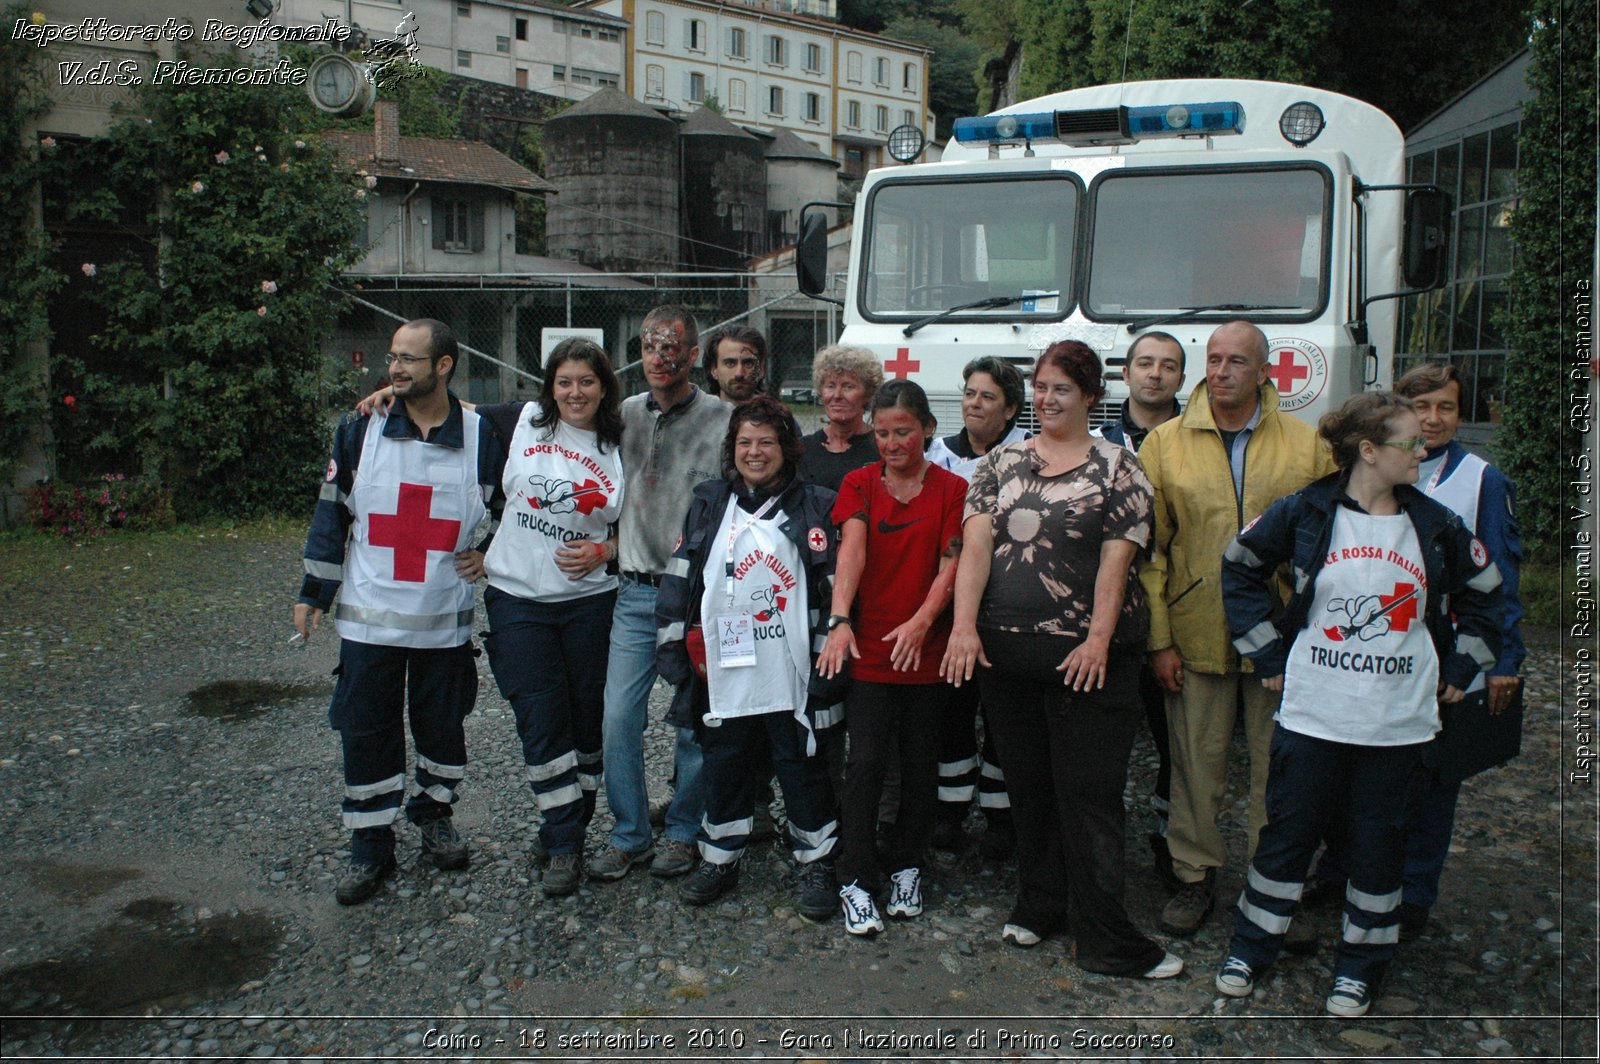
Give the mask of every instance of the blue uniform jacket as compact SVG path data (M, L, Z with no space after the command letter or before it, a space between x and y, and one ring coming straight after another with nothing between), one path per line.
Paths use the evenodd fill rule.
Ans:
M312 519L304 551L305 573L298 601L325 611L331 607L342 580L342 569L353 515L346 505L360 459L369 416L352 413L346 414L334 432L332 456ZM477 548L486 551L505 505L501 484L507 444L489 420L480 418L478 469L491 520L489 532ZM388 439L422 439L426 443L460 450L465 444L462 406L452 394L448 418L426 438L406 414L403 402L392 405L382 434Z
M1335 472L1278 501L1243 529L1226 551L1222 565L1223 596L1229 631L1239 652L1252 660L1259 676L1270 677L1283 674L1289 646L1307 624L1317 575L1326 560L1337 506L1357 507L1345 492L1344 474ZM1394 489L1402 512L1411 518L1423 555L1427 587L1425 621L1439 659L1441 680L1464 691L1478 672L1491 668L1499 657L1504 600L1499 571L1485 549L1452 511L1409 484ZM1294 592L1280 613L1271 577L1284 563L1290 565Z
M1485 469L1480 489L1475 526L1477 535L1500 571L1505 602L1501 652L1497 664L1489 671L1489 675L1510 676L1518 674L1526 656L1526 648L1520 633L1520 624L1524 611L1520 596L1520 569L1524 556L1523 546L1515 519L1515 489L1509 478L1495 466L1490 465ZM1444 447L1443 478L1448 478L1468 453L1459 441L1453 440ZM1430 451L1427 458L1437 457L1438 451Z

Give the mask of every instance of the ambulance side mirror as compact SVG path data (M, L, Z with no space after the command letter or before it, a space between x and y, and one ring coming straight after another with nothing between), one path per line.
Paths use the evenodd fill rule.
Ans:
M1447 277L1449 204L1448 198L1440 189L1431 188L1412 190L1407 194L1405 216L1404 283L1408 288L1429 290L1439 288Z

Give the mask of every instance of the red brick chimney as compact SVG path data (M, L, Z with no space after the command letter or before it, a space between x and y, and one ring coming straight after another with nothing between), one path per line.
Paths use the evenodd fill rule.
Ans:
M378 99L374 106L374 155L377 162L399 164L400 158L399 106L397 101L390 99Z

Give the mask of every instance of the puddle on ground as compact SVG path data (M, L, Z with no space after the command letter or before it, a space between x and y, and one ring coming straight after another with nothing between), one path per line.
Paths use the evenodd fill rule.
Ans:
M46 858L29 862L27 868L31 878L48 892L69 903L80 904L107 892L124 883L143 876L143 871L133 867L112 865L74 864Z
M326 694L324 689L302 684L275 683L253 680L230 680L206 684L191 691L187 696L189 710L197 716L227 721L252 719L260 715L273 705L319 694Z
M87 941L55 957L0 973L0 1015L140 1014L157 1004L181 1007L236 990L240 984L263 976L271 967L283 930L263 912L221 914L200 920L180 902L152 896L125 905L122 918L94 932Z

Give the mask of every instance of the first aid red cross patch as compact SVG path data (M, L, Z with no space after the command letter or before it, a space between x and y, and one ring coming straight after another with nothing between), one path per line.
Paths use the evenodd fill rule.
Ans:
M808 537L808 543L812 551L820 552L824 550L826 546L826 535L820 527L814 527L809 530Z
M1486 549L1482 542L1474 536L1471 542L1470 551L1472 560L1475 565L1481 568L1487 566L1489 560Z

